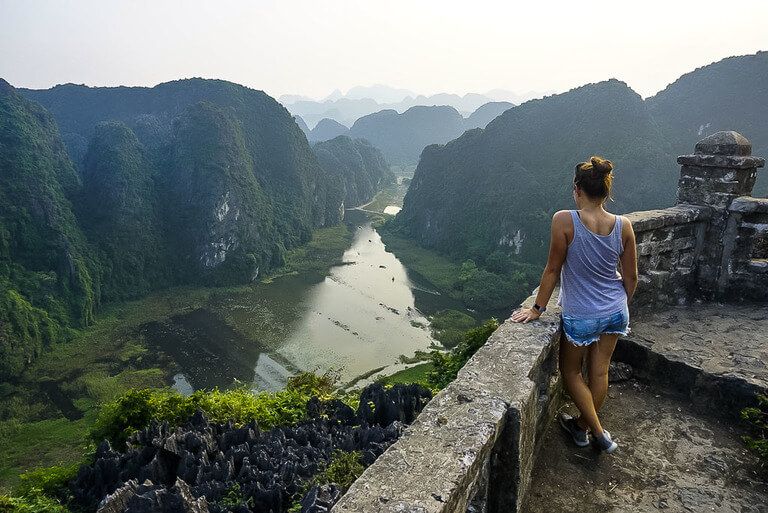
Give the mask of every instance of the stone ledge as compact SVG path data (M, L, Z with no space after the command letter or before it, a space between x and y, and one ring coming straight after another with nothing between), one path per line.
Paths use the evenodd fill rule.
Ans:
M715 167L727 169L741 169L760 168L765 165L765 159L760 157L746 156L722 155L715 155L695 154L693 155L685 155L677 157L677 162L681 165L685 166L706 167Z
M631 336L621 338L615 354L615 359L632 365L637 375L648 381L665 384L687 394L703 413L736 419L741 408L753 404L755 394L768 392L768 350L764 343L764 334L768 326L768 311L763 304L726 305L706 302L686 306L670 307L633 318Z
M690 223L709 220L712 216L712 209L709 207L681 204L676 206L664 209L634 212L626 215L632 224L636 233L652 230L663 227Z
M493 480L487 474L494 453L498 451L504 433L513 433L512 445L521 448L515 456L520 473L518 483L504 483L507 491L520 488L518 495L523 495L530 477L539 415L533 414L539 406L540 385L535 382L545 361L549 359L557 342L558 309L552 304L552 313L546 313L543 320L524 325L506 321L492 334L488 341L459 372L457 379L437 395L427 406L399 440L357 479L333 510L337 513L465 513L470 502L476 494L483 494L483 478ZM506 424L519 422L517 429L505 430ZM489 489L500 483L484 483Z
M735 198L729 206L729 210L733 212L748 213L768 213L768 198L757 198L745 196L743 197Z

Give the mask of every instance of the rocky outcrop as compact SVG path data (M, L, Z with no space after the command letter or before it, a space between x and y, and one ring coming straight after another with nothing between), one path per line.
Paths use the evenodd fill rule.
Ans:
M389 389L375 383L363 391L357 413L340 400L322 402L315 398L308 403L309 419L298 425L261 431L255 421L243 426L211 423L200 410L185 425L176 427L155 422L130 438L124 451L116 450L106 440L99 445L93 464L81 468L71 487L77 503L85 508L105 513L157 511L172 512L221 512L227 509L222 503L225 497L230 505L234 492L239 504L234 511L284 511L327 464L335 451L360 451L363 465L368 466L400 436L406 423L412 421L430 399L432 393L418 385L397 385ZM313 486L302 499L302 512L327 512L342 494L337 486Z

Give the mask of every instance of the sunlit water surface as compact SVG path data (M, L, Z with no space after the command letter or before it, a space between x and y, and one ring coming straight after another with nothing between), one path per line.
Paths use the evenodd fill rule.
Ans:
M145 326L144 333L147 340L171 356L179 368L174 387L184 392L202 388L229 387L235 382L247 383L255 390L273 390L282 388L290 375L301 370L319 371L336 370L345 383L373 370L382 368L388 373L404 367L399 361L399 355L412 356L416 350L427 350L435 344L430 333L426 316L445 308L462 309L459 303L435 292L427 282L405 268L393 254L386 251L380 236L359 211L348 211L347 220L354 229L354 239L344 254L342 265L334 266L326 277L308 274L280 278L271 283L255 286L246 292L216 298L214 306L176 315L168 321Z

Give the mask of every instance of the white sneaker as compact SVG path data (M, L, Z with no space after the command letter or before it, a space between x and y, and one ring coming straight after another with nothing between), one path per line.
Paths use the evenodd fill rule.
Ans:
M593 445L601 451L610 454L614 452L618 448L618 444L612 440L610 433L606 430L603 430L603 433L601 437L593 437Z

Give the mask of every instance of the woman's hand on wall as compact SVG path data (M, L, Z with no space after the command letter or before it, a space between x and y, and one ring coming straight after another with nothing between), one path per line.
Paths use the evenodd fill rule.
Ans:
M526 323L538 319L542 314L532 308L523 308L516 311L512 314L511 319L513 322L522 323Z

